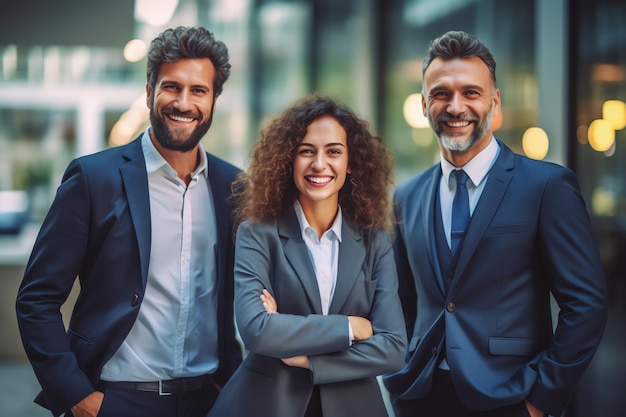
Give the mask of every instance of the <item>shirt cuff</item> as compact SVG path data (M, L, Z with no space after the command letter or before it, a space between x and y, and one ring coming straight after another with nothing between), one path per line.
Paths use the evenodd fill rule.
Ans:
M349 319L348 321L349 339L349 344L351 345L355 342L354 337L353 331Z

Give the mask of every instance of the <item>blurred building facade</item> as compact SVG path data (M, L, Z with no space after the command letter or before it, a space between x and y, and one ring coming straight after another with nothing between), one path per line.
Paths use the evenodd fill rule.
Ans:
M7 343L0 359L19 357L12 299L29 252L29 243L49 205L65 167L73 157L126 143L147 127L148 114L145 105L145 60L141 48L166 27L181 25L205 25L229 46L233 69L218 103L214 123L202 143L208 150L242 167L247 163L248 152L264 122L303 95L316 90L340 99L366 118L394 152L398 182L425 169L438 159L437 143L428 125L418 118L422 109L414 107L421 89L421 68L430 40L448 30L464 30L474 34L489 46L498 63L497 76L502 95L503 117L496 135L516 151L569 166L577 172L598 238L611 291L611 315L602 346L582 382L571 411L571 416L617 416L626 405L621 389L626 383L626 359L621 356L626 322L626 104L626 3L622 0L525 0L206 0L111 0L107 2L26 0L7 5L0 19L0 190L20 190L28 193L33 227L16 236L0 236L0 286L9 297L0 311L0 323L10 330L0 340Z

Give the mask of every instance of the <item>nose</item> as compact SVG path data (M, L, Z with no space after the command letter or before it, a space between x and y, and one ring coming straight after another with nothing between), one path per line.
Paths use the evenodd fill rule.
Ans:
M458 115L464 112L465 107L464 106L463 97L459 94L453 94L450 98L447 107L447 112L453 115Z
M183 89L177 95L174 105L178 110L183 112L191 109L191 102L189 94L190 94L188 91Z
M325 162L324 157L324 153L319 151L313 159L311 163L311 167L315 170L319 170L323 169Z

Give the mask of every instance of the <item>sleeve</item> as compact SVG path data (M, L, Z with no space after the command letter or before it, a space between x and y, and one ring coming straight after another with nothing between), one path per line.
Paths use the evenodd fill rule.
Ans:
M24 348L43 390L46 406L51 409L54 415L58 415L66 411L92 392L94 388L86 374L79 368L76 356L72 351L62 318L60 308L69 295L83 262L87 242L90 207L85 177L80 160L75 160L69 166L50 209L42 225L27 265L24 277L17 294L16 307L18 323Z
M590 362L601 340L608 314L607 288L597 244L592 229L590 220L574 173L567 168L554 171L544 191L539 222L540 237L538 243L545 275L549 280L551 291L560 309L557 325L550 343L537 365L538 379L527 399L535 406L553 415L558 415L568 402L574 388L572 384L578 381Z
M406 335L403 315L398 294L397 276L393 252L388 236L384 232L379 232L371 247L369 255L372 269L372 279L376 281L376 288L369 318L372 324L374 335L366 340L355 343L345 350L309 357L313 378L315 384L331 383L373 377L397 370L403 366L406 350Z
M345 350L349 347L348 333L348 317L341 315L325 315L267 314L259 298L263 289L267 289L272 295L276 294L271 284L272 263L279 257L278 251L282 250L274 225L245 222L238 227L235 249L235 315L241 337L247 349L253 352L277 358L287 358L300 355L310 356Z

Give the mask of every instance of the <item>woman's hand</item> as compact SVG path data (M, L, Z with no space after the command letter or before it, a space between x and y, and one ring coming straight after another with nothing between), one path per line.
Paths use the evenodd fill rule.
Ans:
M278 309L277 304L273 296L264 288L260 297L262 304L268 314L278 314ZM309 361L307 356L297 356L289 358L281 359L283 363L289 366L302 368L309 369Z
M293 357L284 359L281 359L285 364L294 367L298 367L302 368L309 369L309 361L307 356L297 356Z
M264 288L260 297L262 304L268 314L271 314L278 313L277 303L276 302L272 295L265 289Z

